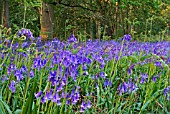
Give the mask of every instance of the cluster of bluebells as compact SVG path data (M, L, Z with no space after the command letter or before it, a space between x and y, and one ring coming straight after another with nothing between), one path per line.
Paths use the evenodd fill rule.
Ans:
M44 93L41 91L37 93L35 93L35 97L38 98L42 99L41 100L41 103L45 103L46 101L50 101L54 103L56 103L56 105L60 106L63 99L66 99L66 104L69 105L77 105L77 103L78 103L80 99L80 95L79 91L80 87L78 86L76 87L74 87L71 92L72 93L67 92L69 93L65 93L65 91L59 87L57 87L55 91L54 89L47 90ZM80 110L80 112L84 112L86 109L91 108L91 104L90 100L88 100L86 105L85 101L83 101L80 107L81 107Z
M122 95L124 93L130 93L136 90L137 90L137 86L136 86L135 82L132 81L132 78L128 78L130 79L126 82L122 82L121 85L120 83L117 89L118 90L120 95Z
M77 81L78 76L92 76L91 78L97 82L98 80L102 79L104 83L103 82L103 86L106 90L107 87L112 87L112 83L109 79L104 71L105 66L109 61L114 59L117 60L124 56L130 56L136 54L140 55L140 51L141 52L145 53L141 56L145 56L151 53L155 54L159 56L160 55L167 56L165 63L168 64L170 63L170 56L168 56L169 52L170 48L170 43L168 42L152 43L148 43L130 42L132 38L129 34L123 36L123 40L127 41L124 45L125 48L122 49L122 55L123 56L119 57L121 48L120 46L122 42L117 42L113 40L107 41L93 40L89 40L85 42L78 43L78 42L74 34L73 34L68 38L67 42L63 42L55 38L52 41L42 42L41 37L38 37L36 41L33 36L31 31L28 29L23 29L18 32L18 37L26 36L26 41L23 42L21 48L26 48L30 47L30 40L36 44L35 49L38 52L44 52L38 55L33 59L33 64L29 73L26 66L21 66L23 67L18 68L12 63L13 59L11 55L11 64L7 68L7 75L3 75L2 82L9 80L9 78L12 74L15 77L10 82L8 86L10 90L14 93L16 90L16 85L21 81L27 76L34 77L34 69L38 69L37 72L41 71L41 69L49 70L48 78L47 80L51 85L49 90L44 90L44 92L41 91L35 94L35 98L40 98L42 103L49 101L53 102L60 106L63 99L66 99L66 105L77 105L80 100L80 87L78 86L72 88L71 92L65 93L65 87L70 82L66 81L71 78L74 82L78 82ZM137 86L133 80L130 77L129 80L119 84L117 89L120 95L126 93L130 93L137 90ZM87 101L83 100L80 106L80 112L84 112L87 109L91 107L91 103L88 99ZM150 62L155 62L155 66L162 68L162 63L158 61L157 63L150 58L138 64L144 65ZM148 74L144 74L140 73L140 84L148 83ZM16 56L16 51L19 47L19 43L13 43L12 46L12 53ZM132 76L135 65L136 64L132 64L128 69L128 74ZM164 94L169 100L169 95L170 87L164 88ZM96 72L91 75L88 69L91 64ZM28 57L26 53L20 52L18 55L22 57ZM159 76L153 76L152 79L155 83L158 77ZM2 52L0 55L0 57L4 58L6 53ZM82 66L82 74L80 74L80 66ZM1 47L0 51L6 49L5 47ZM77 52L73 53L74 50L77 50ZM43 58L43 54L47 56ZM50 58L46 57L50 55ZM95 70L99 68L101 70ZM48 65L48 61L50 61ZM95 63L95 65L92 64Z
M10 81L9 86L8 86L10 90L14 93L16 90L16 85L21 81L28 75L28 71L27 67L23 65L21 68L18 68L13 64L12 63L8 66L7 71L7 75L5 75L2 77L2 81L3 83L8 80L9 80L9 77L13 75L14 75L15 78L14 79ZM30 72L30 77L33 77L34 76L34 72L32 69Z
M18 30L18 35L17 33L18 37L20 37L25 36L26 38L26 40L34 40L35 38L33 36L32 32L28 29L23 28L23 30L22 28L19 32Z

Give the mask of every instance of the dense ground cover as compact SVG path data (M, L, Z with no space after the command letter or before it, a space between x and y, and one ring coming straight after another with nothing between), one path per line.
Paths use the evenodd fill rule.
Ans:
M78 42L74 34L69 37L67 41L59 41L56 37L51 41L47 41L45 42L41 41L41 37L34 38L31 32L27 29L23 29L15 35L5 36L5 33L0 42L0 74L1 78L0 87L0 114L9 113L48 113L62 114L65 113L79 113L83 112L88 113L128 113L126 114L133 113L170 113L170 83L170 42L139 42L131 41L131 35L126 35L118 41L110 40L111 41L90 40L83 42Z

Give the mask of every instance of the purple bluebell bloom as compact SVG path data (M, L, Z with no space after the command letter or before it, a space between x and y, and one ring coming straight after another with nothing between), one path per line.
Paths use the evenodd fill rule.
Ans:
M70 43L71 43L75 42L76 44L77 40L74 34L72 34L68 39L67 41Z
M132 65L128 68L128 74L131 75L132 73L132 69L136 66L134 64Z
M44 93L41 91L39 92L34 94L36 98L42 97L40 96Z
M53 97L53 90L49 90L51 91L46 91L46 95L45 96L47 100L51 100Z
M112 86L112 82L107 79L105 79L104 86L105 87L109 86L110 88Z
M118 90L120 95L123 95L121 94L127 92L128 88L128 84L125 82L124 82L118 86L117 90Z
M122 93L127 93L125 92L129 93L136 90L137 88L137 87L133 81L132 82L132 78L129 78L128 82L124 82L118 86L117 90L118 90L120 95L122 95Z
M60 98L60 97L57 92L56 92L53 97L52 102L58 103L57 104L57 105L61 105Z
M80 107L81 107L80 110L80 112L84 112L87 108L85 102L83 101Z
M21 70L19 70L17 69L14 74L17 79L17 81L19 81L23 79L24 78L22 73Z
M155 83L157 79L157 77L155 76L153 76L152 79Z
M32 69L30 72L30 76L31 78L34 77L34 71Z
M164 92L164 96L168 99L166 100L170 100L170 86L166 87L168 88L165 88L163 92Z
M3 81L1 82L6 82L4 81L10 79L5 75L4 75L1 80Z
M48 79L49 81L54 82L56 81L57 72L55 71L50 71L50 73Z
M26 66L22 66L21 69L22 73L24 73L28 71L27 67Z
M12 92L13 94L16 90L15 86L16 84L17 83L13 80L12 80L9 86L9 88Z
M124 35L123 39L126 41L130 41L132 39L131 35L127 34L125 35Z
M91 103L89 99L88 102L86 106L87 108L91 108Z
M107 74L106 75L103 71L99 73L99 76L103 78L104 78L108 75Z
M71 101L72 99L72 104L76 104L78 101L80 97L80 96L79 92L76 92L76 94L75 92L73 96L72 94Z
M88 69L87 65L83 65L83 70L87 70Z
M56 89L57 92L60 92L63 88L64 87L60 84Z
M141 74L141 78L140 83L143 84L143 83L148 81L148 74Z
M7 73L8 75L12 74L10 73L16 70L16 66L13 64L11 64L8 66Z
M162 67L162 63L160 62L155 62L155 66L162 68L160 67Z
M47 62L47 59L42 60L40 57L38 59L37 57L34 61L34 65L33 63L34 68L38 68L38 70L39 70L45 66Z
M44 103L47 101L47 98L44 96L41 97L41 102Z

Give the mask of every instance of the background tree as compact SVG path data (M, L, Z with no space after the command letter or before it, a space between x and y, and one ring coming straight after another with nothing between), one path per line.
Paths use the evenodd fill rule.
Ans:
M3 25L3 26L8 28L9 26L9 3L8 5L9 0L0 0L0 4L1 2L0 7L0 24Z
M40 34L42 37L42 39L49 39L53 37L53 19L54 17L53 18L54 14L53 6L52 5L44 2L42 2L42 6L40 12L41 12L40 15L40 23L41 29Z
M44 39L49 38L56 37L63 40L67 38L72 32L77 36L82 39L92 38L107 39L117 39L125 34L131 34L135 40L146 40L155 39L155 35L158 41L163 35L168 40L170 21L169 23L170 3L168 0L107 0L42 0L38 0L34 1L28 0L14 0L9 2L9 20L10 24L14 31L15 31L21 28L27 28L31 29L36 36L42 35ZM2 6L0 15L2 15L2 10ZM149 37L149 39L145 39Z

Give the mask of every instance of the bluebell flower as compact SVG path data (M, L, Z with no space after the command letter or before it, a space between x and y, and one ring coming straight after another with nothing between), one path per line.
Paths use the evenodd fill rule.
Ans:
M45 66L47 62L47 59L42 60L40 57L38 59L37 57L34 61L34 65L33 63L34 68L38 68L38 70L39 70Z
M166 63L169 64L170 62L170 57L168 57Z
M52 102L58 103L57 104L57 105L61 105L60 98L60 97L57 92L56 92L53 97Z
M66 67L69 67L71 63L70 62L66 57L65 57L63 61L63 65Z
M132 80L132 78L129 78L128 82L124 82L118 86L117 90L118 90L120 95L122 95L122 93L129 93L136 90L137 88L135 84Z
M8 75L12 74L10 73L16 70L16 66L13 64L11 64L8 66L7 73Z
M169 86L165 88L163 92L164 92L164 96L168 99L166 100L170 100L170 86Z
M76 44L77 40L74 34L72 34L68 39L67 41L70 43L71 43L75 42Z
M56 84L56 80L57 72L55 71L50 71L50 76L49 74L48 79L52 84L54 86Z
M80 96L79 92L75 92L73 96L72 94L71 101L72 99L72 104L76 104L78 101L80 97Z
M155 62L155 66L162 68L160 67L162 67L162 63L160 62Z
M141 78L140 83L143 84L143 83L148 81L148 74L141 74Z
M87 107L84 101L83 101L80 107L81 107L80 112L84 112L87 108Z
M124 93L128 91L128 84L125 82L124 82L118 86L117 90L118 90L120 95L122 95L122 93Z
M6 82L4 81L10 79L5 75L4 75L1 80L3 81L1 82Z
M30 76L31 78L34 77L34 71L32 69L30 72Z
M48 99L44 96L42 96L41 99L41 103L45 103L47 100Z
M112 82L107 79L105 79L104 85L105 89L107 87L111 87L112 86Z
M99 74L100 77L104 78L108 75L106 74L105 74L102 70Z
M127 34L125 35L124 35L123 39L126 41L130 41L132 39L131 35Z
M28 42L23 42L22 44L22 48L25 48L28 44Z
M39 92L34 94L36 98L42 97L40 96L44 93L41 91Z
M131 75L132 74L132 70L135 66L133 63L128 69L128 74Z
M26 73L28 70L26 66L22 66L21 68L21 72L24 73Z
M9 86L9 88L12 92L13 94L16 90L15 86L16 84L17 83L13 80L12 80Z
M51 100L53 97L53 90L48 91L47 89L46 94L45 96L47 100Z
M155 76L153 76L152 79L155 83L157 79L157 77Z
M60 92L63 88L64 87L60 84L56 89L57 92Z
M19 81L23 79L24 78L22 73L21 70L19 70L17 69L14 74L17 79L17 81Z
M86 106L87 108L91 108L91 103L89 99L88 102Z
M84 71L87 70L88 70L88 69L87 65L83 65L83 69Z

